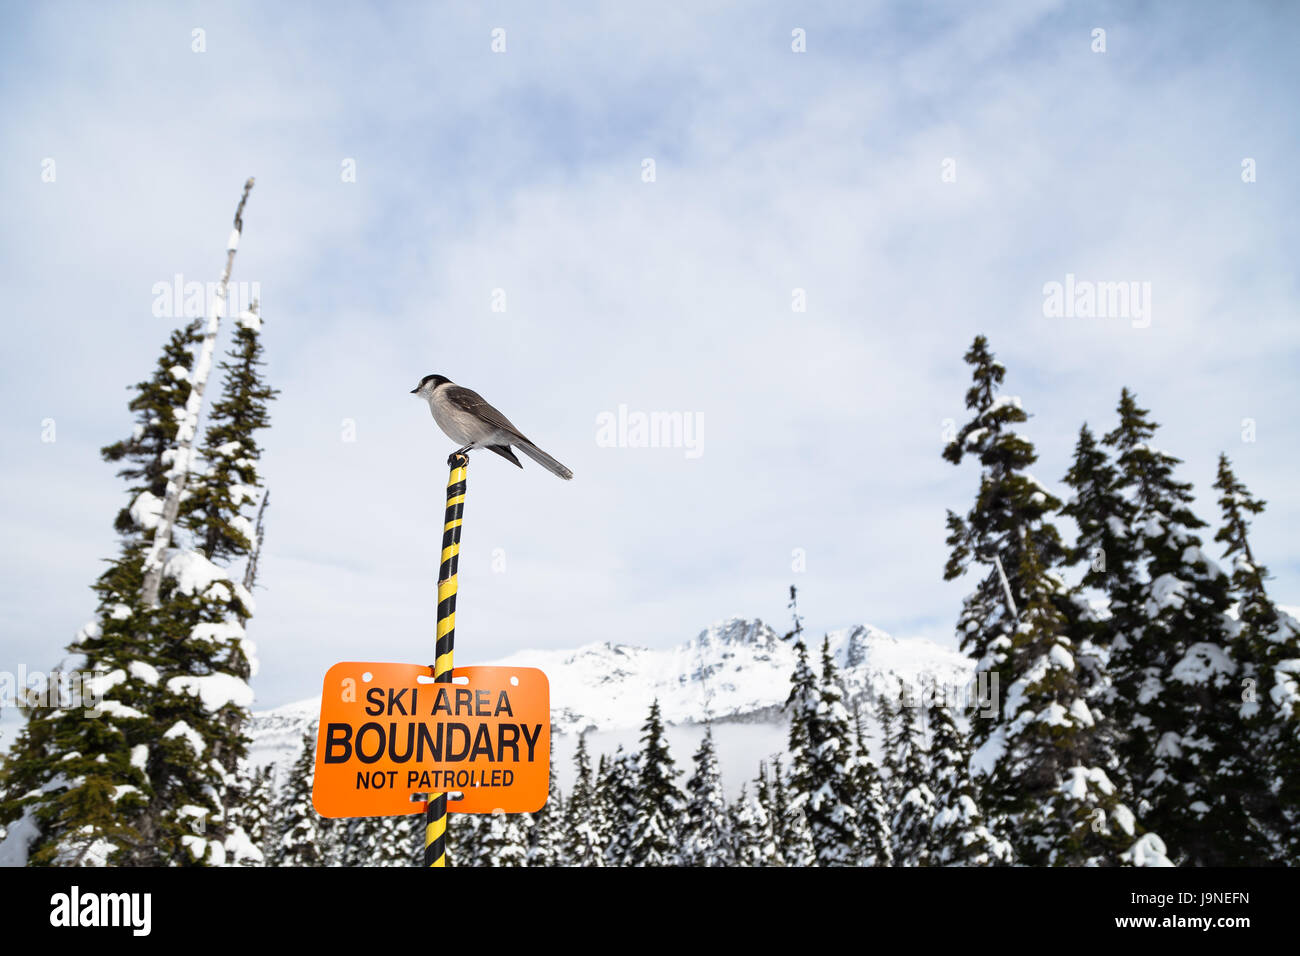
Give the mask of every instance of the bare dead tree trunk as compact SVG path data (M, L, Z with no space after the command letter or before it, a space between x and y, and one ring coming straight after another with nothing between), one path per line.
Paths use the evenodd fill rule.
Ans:
M246 183L234 217L234 227L227 244L227 258L214 299L209 308L208 322L198 359L191 375L191 390L179 429L161 516L145 559L142 597L146 606L157 607L162 578L163 556L171 543L181 498L185 490L193 461L194 447L204 392L211 369L221 317L224 313L229 281L238 244L243 229L242 214L250 192L254 185L254 179L250 177Z
M269 488L264 494L258 510L255 529L255 540L246 565L243 583L244 587L251 593L254 587L257 574L258 562L264 538L264 514L269 502Z

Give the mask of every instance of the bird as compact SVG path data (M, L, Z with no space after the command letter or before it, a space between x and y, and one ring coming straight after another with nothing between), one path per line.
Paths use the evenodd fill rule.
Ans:
M463 445L450 457L454 458L474 448L487 448L521 468L522 464L511 450L511 445L565 481L573 478L573 472L527 439L505 416L474 391L454 383L441 374L431 374L423 377L411 393L427 400L434 420L446 436Z

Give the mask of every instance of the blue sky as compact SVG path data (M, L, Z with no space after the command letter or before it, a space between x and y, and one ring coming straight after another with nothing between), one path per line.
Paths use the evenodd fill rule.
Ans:
M524 647L566 647L601 639L666 646L732 613L783 622L786 587L797 582L813 630L862 622L947 643L967 584L942 582L944 508L967 509L977 476L940 460L944 419L962 420L966 345L982 331L1009 369L1006 393L1023 396L1043 482L1058 489L1080 422L1106 430L1125 384L1163 425L1157 444L1184 459L1205 519L1218 517L1208 487L1220 449L1270 509L1256 525L1256 546L1284 603L1300 600L1297 277L1297 11L1283 5L1011 4L719 4L186 5L5 4L0 34L3 350L0 668L46 668L94 609L89 584L115 547L111 525L123 488L96 451L129 430L125 387L147 374L173 322L150 314L155 282L215 279L242 180L257 176L233 278L261 285L270 381L281 390L263 460L272 499L257 618L260 706L308 697L337 659L424 660L430 655L446 440L408 389L432 371L477 389L576 474L574 482L480 457L471 465L456 660L484 662ZM1043 316L1043 285L1066 278L1151 283L1152 323ZM703 450L599 447L596 419L623 406L702 418ZM791 52L793 29L806 30L807 53ZM793 289L806 289L807 312L791 311ZM492 29L505 29L506 52L491 52ZM1093 28L1106 29L1106 52L1092 52ZM1241 181L1242 159L1255 160L1256 182ZM57 441L41 442L43 420L56 421ZM506 312L491 310L493 289L506 291ZM793 550L806 552L807 571L792 572Z

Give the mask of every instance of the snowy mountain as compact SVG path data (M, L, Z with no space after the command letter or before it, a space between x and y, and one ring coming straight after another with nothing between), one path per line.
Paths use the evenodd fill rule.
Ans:
M568 739L556 741L556 770L562 780L568 776L567 756L579 733L589 731L588 745L595 752L608 752L618 745L633 746L652 701L658 698L677 760L685 761L705 719L712 719L726 778L737 785L756 771L757 760L784 747L785 721L781 708L787 696L795 660L794 648L762 621L734 618L717 623L683 644L661 650L607 642L589 644L573 650L521 651L487 665L540 667L550 680L553 732ZM851 702L901 683L918 689L923 681L951 689L968 683L974 664L961 654L923 639L901 640L868 625L828 632L829 642ZM319 697L253 715L251 756L255 762L284 764L296 757L304 730L319 713ZM818 665L821 639L808 635L810 658Z

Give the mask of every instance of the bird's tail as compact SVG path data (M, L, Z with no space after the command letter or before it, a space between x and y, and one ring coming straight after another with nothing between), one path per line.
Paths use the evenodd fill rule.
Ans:
M568 468L549 455L526 440L520 439L514 443L517 448L533 460L554 474L563 479L568 480L573 477L573 472Z

